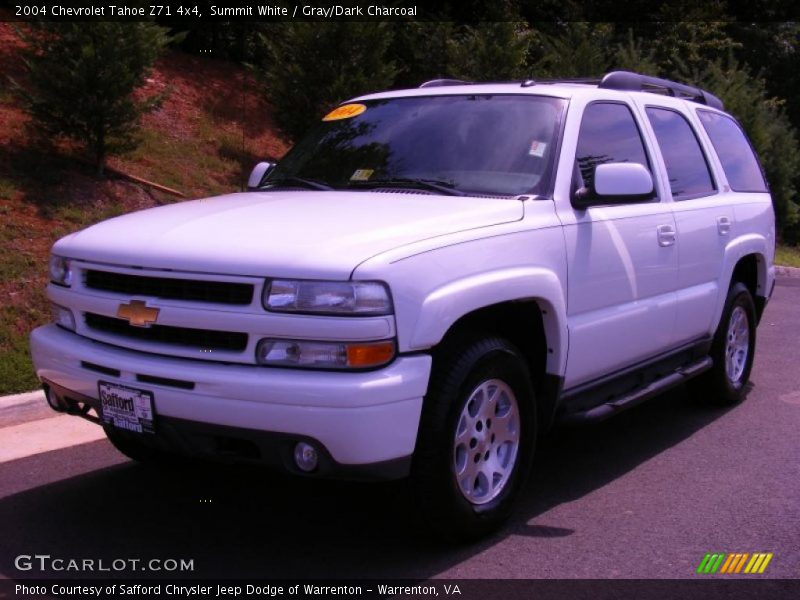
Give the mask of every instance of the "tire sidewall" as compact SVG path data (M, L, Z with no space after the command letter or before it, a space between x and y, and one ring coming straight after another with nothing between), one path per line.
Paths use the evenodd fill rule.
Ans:
M536 416L533 388L528 368L517 350L504 340L492 338L464 348L460 357L450 361L444 368L448 373L441 373L450 385L435 391L426 398L426 403L435 403L440 411L430 410L420 426L430 428L427 435L420 435L420 442L427 445L428 461L424 464L417 463L412 471L412 478L417 478L420 484L431 488L423 501L430 506L434 518L440 521L438 527L455 537L474 537L492 530L509 516L516 497L530 470L536 442ZM515 466L512 475L496 498L484 504L476 505L465 498L460 489L454 470L454 442L456 429L464 407L477 386L490 379L499 379L508 385L515 395L520 416L520 437ZM476 346L484 346L486 352L476 352ZM471 361L458 360L462 357L474 357Z
M715 337L712 356L716 364L715 375L717 389L721 391L726 401L733 403L739 402L742 398L753 366L756 343L755 307L751 294L747 287L740 283L734 283L729 291L719 328ZM749 338L748 354L744 370L737 383L732 382L727 376L726 367L726 357L727 335L731 317L734 310L737 306L743 308L747 317Z

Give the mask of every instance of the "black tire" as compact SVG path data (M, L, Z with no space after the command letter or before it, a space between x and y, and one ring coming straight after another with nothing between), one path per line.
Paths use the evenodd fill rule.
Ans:
M746 387L753 364L756 342L756 314L754 302L748 288L740 282L734 282L729 289L721 319L714 337L710 354L714 363L712 368L695 380L693 385L695 394L701 402L721 406L729 406L736 405L744 399ZM741 360L741 354L737 352L732 353L738 358L733 363L729 356L732 346L731 328L734 315L745 318L747 322L743 329L747 331L746 356Z
M156 447L152 446L137 438L137 434L122 431L111 426L104 426L104 430L108 439L117 450L129 458L137 462L144 464L161 464L169 460L172 456Z
M418 512L437 535L451 541L466 541L486 535L500 527L511 514L514 502L529 473L536 444L537 429L534 391L529 370L519 351L503 338L484 336L468 336L452 341L435 354L432 377L424 404L411 473L411 482ZM468 443L456 444L457 426L466 431L465 420L468 401L472 398L471 408L489 396L484 409L497 416L494 425L480 414L469 417L472 429L464 435L471 438ZM471 484L465 470L481 468L492 473L494 467L505 470L497 485L489 483L482 470ZM511 436L515 419L518 424L518 440L516 452L512 451L513 442L499 443L501 438ZM476 498L469 500L461 488L474 485ZM457 479L458 460L463 466L461 479ZM484 437L474 447L472 435ZM515 401L518 419L509 411ZM492 426L499 437L496 445ZM477 486L480 479L485 487ZM488 490L478 498L481 490Z

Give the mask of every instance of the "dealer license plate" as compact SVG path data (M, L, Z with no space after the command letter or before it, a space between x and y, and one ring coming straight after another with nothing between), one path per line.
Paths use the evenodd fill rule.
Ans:
M154 433L154 401L152 392L100 381L98 386L101 405L102 419L104 423L119 428L140 433Z

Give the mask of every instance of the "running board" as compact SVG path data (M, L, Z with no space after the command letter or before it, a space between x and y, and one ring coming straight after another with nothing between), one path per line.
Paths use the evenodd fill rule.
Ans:
M627 409L636 406L653 397L661 394L669 389L687 381L711 368L713 364L711 357L707 356L701 359L681 368L652 382L645 386L605 403L587 410L570 413L563 415L559 422L567 424L581 424L601 421Z

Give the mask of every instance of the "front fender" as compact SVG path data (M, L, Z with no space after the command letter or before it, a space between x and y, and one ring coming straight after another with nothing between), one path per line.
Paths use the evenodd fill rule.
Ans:
M434 290L423 300L419 316L410 339L410 349L427 349L439 343L454 323L464 316L479 309L506 302L518 300L534 300L539 305L548 346L547 369L549 373L561 374L565 371L568 340L566 321L566 305L561 283L555 273L544 268L530 267L514 267L470 276L448 283Z

